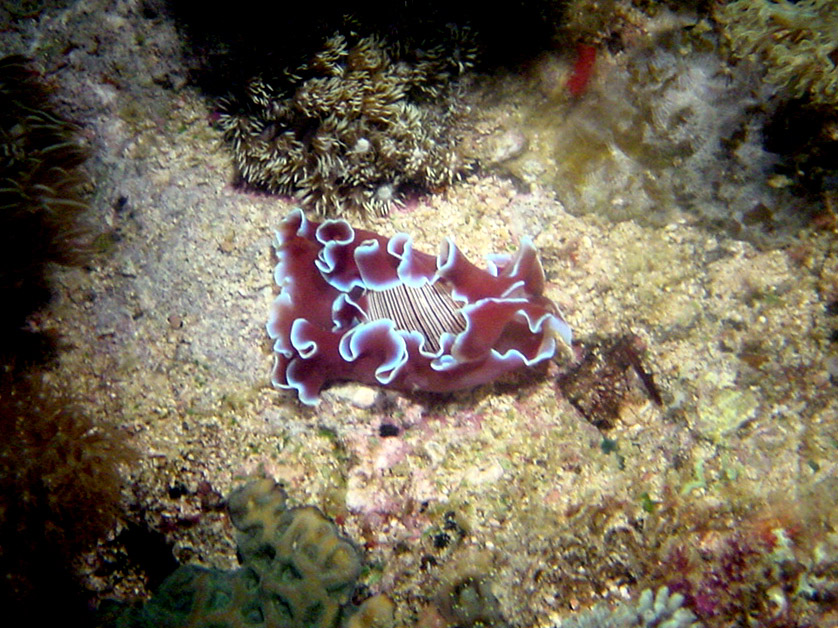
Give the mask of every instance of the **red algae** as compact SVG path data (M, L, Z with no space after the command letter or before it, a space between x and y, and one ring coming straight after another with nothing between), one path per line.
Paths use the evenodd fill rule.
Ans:
M596 58L596 48L590 44L578 43L576 47L576 57L571 75L568 80L567 85L567 89L573 97L579 97L585 92L592 77Z

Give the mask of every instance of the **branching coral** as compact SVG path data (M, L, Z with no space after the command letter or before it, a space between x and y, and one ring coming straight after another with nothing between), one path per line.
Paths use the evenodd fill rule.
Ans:
M445 43L422 50L405 51L374 36L360 38L336 34L327 40L324 49L277 80L253 79L248 84L244 96L223 101L219 123L232 147L235 163L242 181L262 190L295 196L303 206L321 215L337 215L349 208L385 214L407 187L436 188L450 184L469 167L469 159L457 149L456 123L464 111L449 82L473 65L475 53L466 28L451 31Z
M697 628L701 625L695 621L696 617L690 610L682 607L684 596L671 593L665 586L654 592L649 589L644 590L636 604L624 604L613 610L604 605L598 605L588 612L580 614L559 623L555 628L599 628L603 627L616 628L654 628L658 627L675 628Z
M787 90L792 97L808 97L815 104L838 105L838 14L833 0L803 0L796 2L785 0L736 0L723 6L717 13L717 19L723 24L734 51L740 57L756 56L767 64L767 81Z

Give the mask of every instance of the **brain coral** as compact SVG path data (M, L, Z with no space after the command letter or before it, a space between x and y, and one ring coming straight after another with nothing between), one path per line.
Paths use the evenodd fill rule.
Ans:
M336 625L343 605L349 601L361 569L361 560L358 550L349 540L339 535L336 526L314 507L284 508L285 492L270 479L249 484L233 493L229 499L231 518L237 529L237 544L242 561L256 572L261 583L262 608L268 625L301 627L316 617L318 625L329 626Z
M111 613L103 625L124 628L130 627L181 628L204 626L243 626L273 628L388 628L392 623L392 603L383 596L372 597L356 608L349 603L361 570L361 556L355 545L348 539L340 535L334 523L313 507L285 508L286 494L271 478L251 482L233 491L228 501L231 520L236 528L236 537L242 568L230 572L191 565L181 567L165 580L155 596L141 607L130 607L118 613Z

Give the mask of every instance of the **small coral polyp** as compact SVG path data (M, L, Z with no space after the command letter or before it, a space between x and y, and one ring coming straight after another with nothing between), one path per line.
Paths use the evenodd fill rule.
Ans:
M366 230L354 229L345 220L309 221L299 208L291 212L277 231L275 281L281 289L271 308L267 329L277 355L271 381L277 388L296 390L302 403L316 405L320 390L330 382L350 380L407 391L447 392L479 386L517 368L534 365L554 357L560 340L570 345L571 331L555 304L543 295L544 273L532 242L526 237L516 255L491 255L486 271L469 262L449 238L443 242L437 257L414 250L411 236L402 232L388 238Z

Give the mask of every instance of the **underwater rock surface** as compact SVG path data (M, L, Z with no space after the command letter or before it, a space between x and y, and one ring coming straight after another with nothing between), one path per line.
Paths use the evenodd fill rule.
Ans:
M776 87L762 81L758 65L744 61L734 66L724 58L722 43L709 24L692 20L677 22L615 55L600 54L597 72L585 93L571 102L563 92L551 93L549 77L560 71L565 60L556 53L539 59L533 72L543 96L534 102L522 102L522 127L530 148L503 167L522 180L551 186L570 212L577 214L593 213L615 222L628 219L659 227L679 219L701 223L759 245L789 243L812 215L795 200L783 179L771 176L781 157L766 149L766 125L777 108Z

